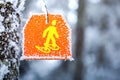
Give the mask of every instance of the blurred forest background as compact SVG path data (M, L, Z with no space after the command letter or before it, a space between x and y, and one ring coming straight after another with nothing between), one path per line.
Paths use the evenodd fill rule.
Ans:
M72 50L74 61L51 60L47 60L21 61L20 70L20 80L120 80L120 0L45 0L49 13L59 13L63 14L65 18L72 30ZM24 19L22 19L24 27L25 23L29 17L32 13L44 13L42 10L41 1L43 0L26 0L25 6L25 10L23 11L23 15Z

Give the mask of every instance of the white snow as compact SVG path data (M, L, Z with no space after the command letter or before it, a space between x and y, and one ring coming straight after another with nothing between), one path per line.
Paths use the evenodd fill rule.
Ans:
M0 3L4 3L3 0L2 1L0 0Z
M19 2L21 2L18 8L19 11L23 11L24 9L24 5L26 0L22 0Z
M1 8L1 12L5 12L5 9L3 8Z
M12 46L16 47L14 48L16 52L17 50L17 53L19 53L19 46L14 42L10 40L9 41L9 47L14 47ZM18 54L18 55L19 55L20 54Z
M0 67L0 80L2 80L2 79L6 73L7 75L8 71L9 73L8 66L4 65L3 63Z
M90 1L92 3L98 3L102 0L87 0Z
M69 22L69 23L76 24L77 22L77 18L76 11L70 11L67 16L67 18Z
M44 0L38 0L37 2L37 6L41 8L39 9L42 9L43 12L46 13L46 6L45 8L46 4Z
M0 15L0 32L3 32L5 29L1 22L1 20L2 22L4 18Z
M72 11L73 9L73 11L78 9L78 0L69 0L68 8L69 7Z
M5 29L3 25L2 24L1 22L0 25L0 32L3 32Z

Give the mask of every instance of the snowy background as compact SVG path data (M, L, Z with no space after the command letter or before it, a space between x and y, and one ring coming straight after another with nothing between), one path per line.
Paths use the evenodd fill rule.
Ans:
M78 11L80 6L79 1L84 1L85 6L84 19L84 28L83 26L84 34L84 41L83 52L81 58L82 58L83 68L77 69L76 68L76 64L80 62L75 60L73 61L58 61L54 60L46 61L48 60L26 61L21 61L20 72L20 79L23 80L120 80L120 76L119 78L120 72L120 9L120 1L118 0L45 0L49 13L59 13L63 14L65 18L72 30L72 49L73 57L74 57L76 53L75 49L76 37L76 28L79 27L78 23L80 19L77 15L81 15ZM32 13L45 13L43 1L41 0L26 0L25 7L25 8L23 12L23 16L24 18L22 19L24 27L24 25L28 18ZM78 76L82 76L82 78L75 78L76 72L78 71L82 73L82 75L77 73ZM77 36L77 37L81 37L79 36Z

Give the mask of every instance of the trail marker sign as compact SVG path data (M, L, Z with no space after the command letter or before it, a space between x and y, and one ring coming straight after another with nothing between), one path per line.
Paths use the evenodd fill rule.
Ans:
M26 24L24 28L24 38L23 59L27 59L30 60L34 59L34 60L38 59L53 60L65 59L66 60L70 59L72 54L71 53L71 31L64 19L63 16L62 16L58 14L48 14L49 17L48 22L47 24L46 21L46 15L44 14L35 14L33 15L32 15Z

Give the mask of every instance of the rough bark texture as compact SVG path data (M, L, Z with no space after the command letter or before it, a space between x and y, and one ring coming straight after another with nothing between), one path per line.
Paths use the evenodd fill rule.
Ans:
M20 28L20 22L21 24L19 13L18 14L14 8L13 9L13 4L10 2L3 2L5 3L0 3L0 18L1 16L0 22L1 26L0 24L0 29L3 25L4 29L4 31L1 31L0 34L0 68L1 72L2 72L4 73L0 73L1 77L0 80L18 80L19 74L19 66L18 68L20 61L19 62L20 54L20 40L19 31L18 31ZM1 68L4 68L6 65L6 69L5 70ZM2 71L3 70L5 71Z

